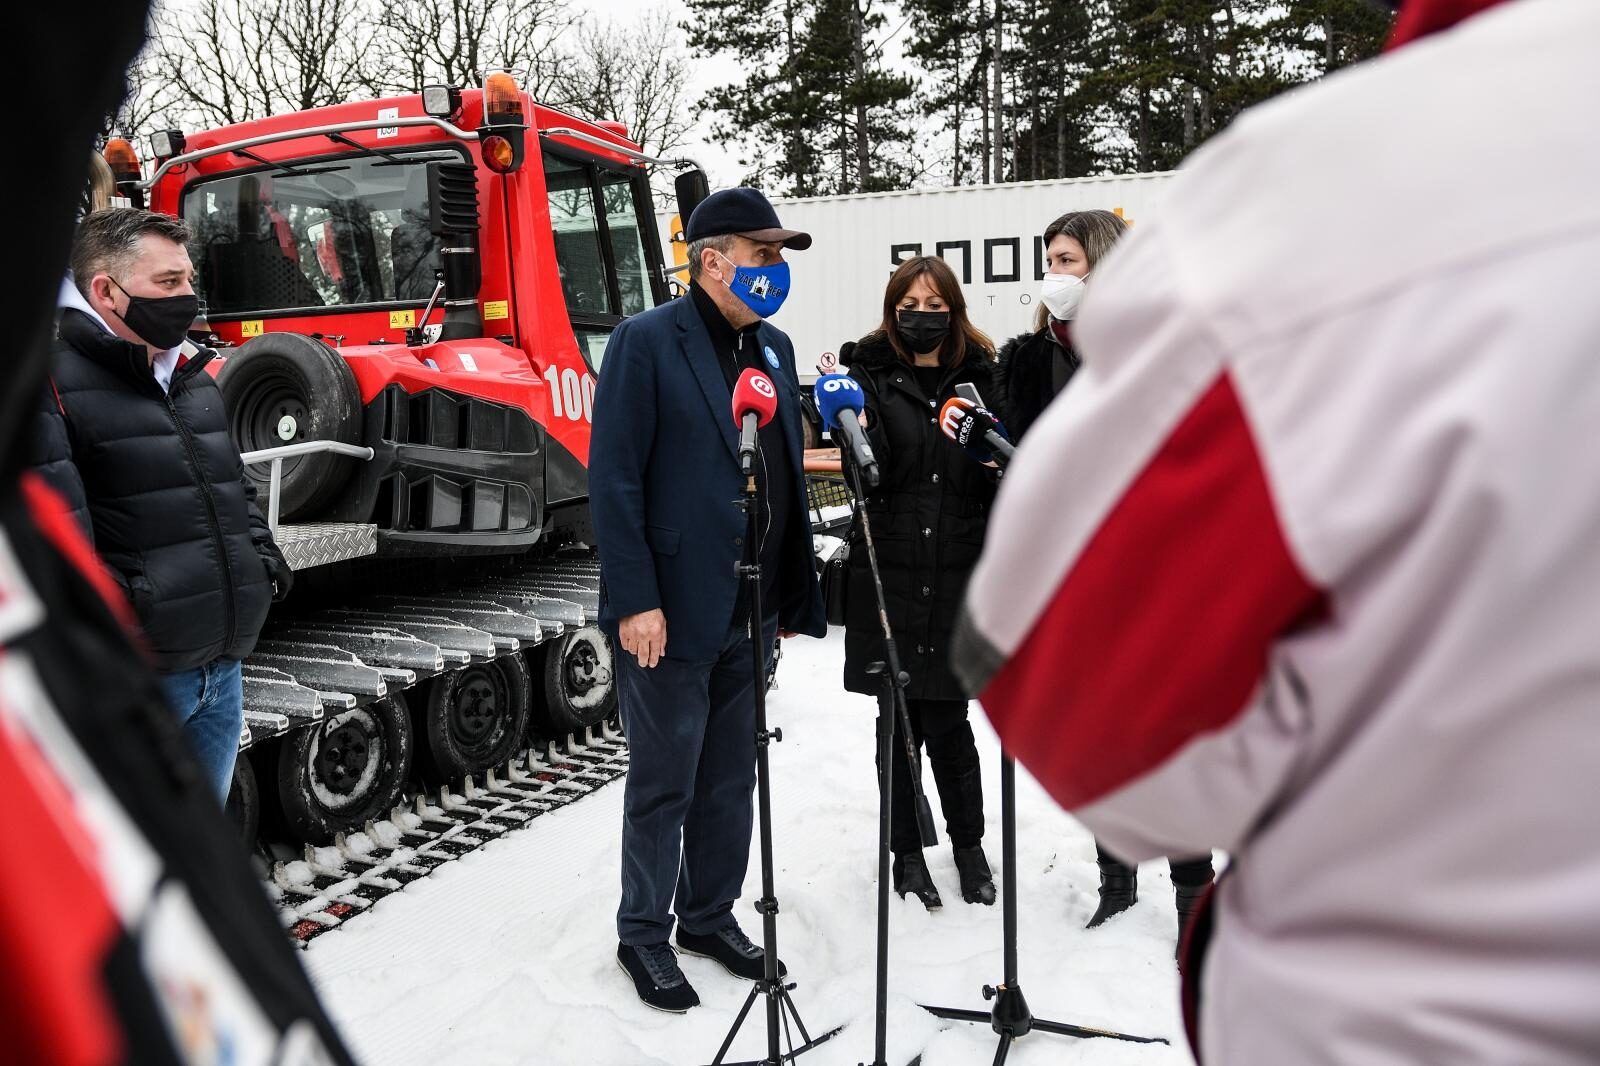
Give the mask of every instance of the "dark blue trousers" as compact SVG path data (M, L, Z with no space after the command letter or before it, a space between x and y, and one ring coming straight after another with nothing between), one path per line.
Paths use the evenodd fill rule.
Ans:
M702 935L723 927L742 891L751 843L755 773L755 721L751 647L742 622L731 629L717 658L700 663L665 657L651 670L617 647L620 714L631 752L625 786L618 935L623 944L640 945L667 941L673 927L673 911L685 931ZM771 649L776 633L776 617L765 625L763 649Z

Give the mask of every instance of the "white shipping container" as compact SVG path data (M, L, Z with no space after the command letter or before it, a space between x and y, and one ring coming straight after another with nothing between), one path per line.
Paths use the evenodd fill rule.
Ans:
M1150 174L933 189L774 201L783 226L812 233L815 242L807 251L787 253L794 283L790 297L772 321L793 339L802 377L813 378L824 355L876 328L881 319L884 286L895 265L911 254L943 255L961 281L973 322L999 345L1014 335L1032 330L1043 269L1042 230L1068 210L1112 209L1133 225L1152 217L1172 172ZM657 219L669 262L672 210Z

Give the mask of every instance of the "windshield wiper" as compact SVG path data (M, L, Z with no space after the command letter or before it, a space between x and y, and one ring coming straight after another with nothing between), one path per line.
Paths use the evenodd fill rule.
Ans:
M362 144L341 133L331 132L323 135L328 139L339 144L376 155L387 161L389 165L403 166L426 162L427 158L398 156L384 149Z
M293 176L310 176L349 169L348 163L311 168L297 168L285 163L271 161L247 149L235 149L231 154L243 157L272 169L275 173Z

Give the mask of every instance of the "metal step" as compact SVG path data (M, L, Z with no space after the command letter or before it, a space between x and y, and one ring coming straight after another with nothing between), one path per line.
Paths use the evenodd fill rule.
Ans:
M346 523L308 523L304 524L279 524L273 537L292 570L301 570L371 555L377 552L377 526L370 524Z

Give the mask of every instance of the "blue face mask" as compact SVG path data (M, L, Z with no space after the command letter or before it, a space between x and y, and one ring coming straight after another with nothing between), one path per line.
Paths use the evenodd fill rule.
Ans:
M725 256L721 256L735 271L729 286L732 293L754 313L764 319L769 318L779 310L788 295L790 287L790 267L784 262L764 267L738 266Z

